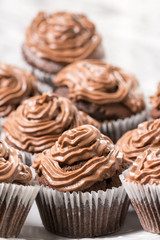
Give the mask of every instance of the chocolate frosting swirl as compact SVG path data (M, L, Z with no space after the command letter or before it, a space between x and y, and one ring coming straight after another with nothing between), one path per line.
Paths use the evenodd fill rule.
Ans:
M116 103L120 103L124 105L134 113L140 112L144 107L144 103L142 95L137 92L138 83L134 76L126 73L121 69L105 63L99 60L85 60L81 61L78 61L69 65L57 74L54 80L55 87L61 87L66 86L69 90L69 98L76 102L81 100L93 103L100 105L104 105Z
M20 152L12 147L8 147L6 143L0 139L0 183L4 182L7 183L16 183L21 184L28 185L30 181L32 178L32 174L30 168L22 163L22 156Z
M146 150L150 147L160 146L160 120L158 119L156 120L152 120L144 122L138 125L138 128L133 130L129 131L122 136L118 141L116 145L120 148L118 149L123 152L125 161L131 164L133 163L138 155Z
M14 146L22 150L32 152L39 152L51 147L58 138L62 133L64 131L81 125L86 121L91 122L97 124L97 122L93 120L88 116L88 118L86 117L84 122L83 121L82 116L74 105L67 99L50 93L51 94L44 94L40 96L33 97L25 101L14 111L10 114L6 120L3 125L3 130L6 136L6 140Z
M30 73L28 73L17 67L12 66L2 63L0 63L0 117L5 117L13 110L26 98L30 96L34 95L38 93L36 84L36 80L34 76Z
M134 182L140 184L151 184L151 185L155 183L156 184L160 184L160 149L158 148L149 148L149 149L142 153L138 155L136 159L128 173L126 177L126 181Z
M96 32L94 24L88 20L86 16L82 14L76 14L65 12L57 12L50 15L44 12L40 12L31 23L26 32L26 44L30 51L38 57L46 59L57 62L66 63L70 63L76 60L82 59L86 58L93 53L93 52L101 42L101 36Z
M59 138L52 148L41 153L37 154L34 160L33 167L36 169L37 173L42 174L48 182L51 187L60 191L83 191L89 188L95 183L109 178L113 176L119 168L121 163L121 158L114 146L111 140L106 136L102 135L98 129L93 126L89 125L84 125L74 129L64 132Z

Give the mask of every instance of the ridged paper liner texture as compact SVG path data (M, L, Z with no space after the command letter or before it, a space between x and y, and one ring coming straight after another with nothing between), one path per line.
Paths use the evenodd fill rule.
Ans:
M111 138L114 143L126 132L135 128L137 128L138 124L147 120L147 110L143 110L142 112L131 116L131 117L128 118L115 120L107 122L108 121L103 122L101 127L100 128L101 132Z
M125 189L136 212L140 222L144 230L153 233L160 233L160 185L153 184L153 185L148 184L144 185L138 184L131 182L126 181L125 178L125 174L121 174L120 178Z
M36 78L40 83L45 83L49 85L49 86L53 88L53 81L55 74L47 73L43 71L40 70L40 69L33 67L32 66L32 71Z
M39 186L25 186L13 184L1 183L0 186L0 237L4 237L7 238L12 237L17 237L19 234L26 218L33 203L36 197L39 190Z
M38 78L35 79L37 79L37 83L38 91L41 93L39 94L46 93L52 93L54 89L52 85L48 83L41 81L38 80Z
M71 193L69 192L60 192L47 187L41 186L40 191L36 199L36 201L44 227L49 231L62 236L79 238L86 237L92 237L104 235L114 232L120 229L125 219L128 209L129 204L129 200L125 191L122 186L118 188L109 189L105 191L100 190L97 192L92 191L91 193L87 192L84 193L80 192L76 193L76 192Z
M2 131L2 124L5 122L6 118L4 117L5 118L0 118L0 135Z
M27 152L20 150L20 151L22 155L22 159L24 164L30 167L32 165L34 157L35 157L36 153L32 154L34 153Z

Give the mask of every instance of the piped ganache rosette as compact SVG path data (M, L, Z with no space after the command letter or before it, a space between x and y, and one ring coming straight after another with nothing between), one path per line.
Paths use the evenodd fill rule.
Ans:
M127 132L118 140L117 144L116 144L120 151L122 151L124 155L124 163L126 163L126 166L130 165L134 164L133 163L136 159L138 155L146 150L150 147L153 147L160 146L160 120L158 119L154 120L152 120L144 122L138 125L138 128Z
M39 187L30 186L30 182L32 178L32 174L30 168L22 163L22 156L20 152L12 147L9 147L4 141L0 139L0 197L1 201L0 208L0 223L1 221L0 230L0 237L9 237L13 238L18 236L26 218L31 207L36 197L39 190Z
M9 145L13 146L23 151L34 153L42 151L51 147L52 145L65 130L73 128L79 126L83 124L87 121L92 123L98 125L93 119L85 114L85 118L83 119L84 114L79 112L75 106L66 98L60 97L53 93L47 93L40 96L36 96L28 99L14 111L8 116L3 125L3 131L2 135L4 135L5 139Z
M32 174L30 168L22 163L22 156L20 152L14 148L13 147L9 147L4 141L0 139L0 183L4 183L2 182L9 183L15 183L19 184L28 185L32 178Z
M84 60L82 61L78 61L66 67L56 75L55 80L54 78L55 92L58 94L64 96L68 98L76 105L78 109L85 112L97 120L104 124L104 128L107 133L112 139L115 142L123 133L122 128L125 131L136 127L138 123L145 120L146 114L144 113L145 105L142 94L138 93L138 82L134 76L126 73L121 69L105 63L99 60ZM125 121L121 121L118 126L116 122L120 119L124 119ZM126 118L130 118L127 123L126 122ZM129 129L125 129L127 125ZM112 134L115 132L117 134Z
M151 116L155 119L160 118L160 84L159 82L157 90L155 94L156 95L151 96L150 99L152 105Z
M37 88L36 81L35 77L32 74L25 71L17 67L12 66L2 63L0 63L0 118L2 118L8 116L10 112L14 110L24 99L35 95L38 94Z
M102 54L99 53L98 48L101 42L101 37L97 32L95 26L85 15L81 14L77 14L66 12L57 12L52 14L48 14L44 12L39 12L30 25L27 29L26 34L25 43L23 46L23 52L24 56L28 63L32 65L35 69L51 74L56 73L62 69L66 65L80 59L84 59L89 57L96 58L101 58Z
M154 233L160 233L160 212L159 207L160 203L159 199L160 191L160 149L156 147L152 148L152 147L139 154L127 174L125 171L121 177L122 182L135 210L137 214L141 224L144 230Z
M56 92L72 100L80 110L86 112L99 121L123 119L137 113L142 111L145 107L144 102L142 95L137 93L137 87L138 83L134 76L128 74L119 68L112 66L101 61L93 60L82 60L84 61L79 61L70 65L65 68L59 73L55 76L54 83L56 88Z
M127 176L126 177L126 181L133 182L139 184L150 184L150 185L154 184L159 185L160 183L160 149L159 149L156 147L151 147L153 148L149 148L145 151L138 155L132 166L128 172Z
M107 190L107 183L106 179L109 179L108 183L112 182L112 177L116 178L116 171L120 169L121 161L120 155L118 151L116 151L112 142L108 137L101 134L98 129L90 125L84 125L77 128L64 132L58 139L51 149L50 149L38 154L34 159L33 167L37 170L40 181L43 184L51 187L60 191L88 191L89 189L93 189L99 185L99 189ZM119 179L117 179L119 184Z
M46 229L56 234L71 237L91 237L103 235L113 232L119 229L125 218L129 203L128 198L123 188L120 183L118 176L122 171L121 163L122 161L122 154L118 152L111 140L108 137L101 134L99 130L93 126L89 125L83 125L73 129L68 130L61 135L53 146L49 149L37 154L34 159L33 168L36 168L36 179L41 186L40 191L36 200L43 223ZM84 222L87 227L85 229Z

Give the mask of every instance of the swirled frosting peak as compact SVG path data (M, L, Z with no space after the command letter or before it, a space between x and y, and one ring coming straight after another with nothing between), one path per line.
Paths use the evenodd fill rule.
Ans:
M126 181L134 182L140 184L160 184L160 148L149 148L149 149L145 151L138 155L131 168L128 173L126 177Z
M101 37L96 32L94 24L88 20L86 16L82 14L75 14L67 12L57 12L53 14L48 14L44 12L40 12L35 18L32 22L28 28L26 34L26 44L30 51L38 57L50 60L55 62L66 63L70 63L76 60L87 58L97 47L101 41Z
M48 182L51 187L60 191L83 191L87 189L96 183L112 177L114 175L115 175L121 164L121 158L118 151L115 148L111 140L106 136L102 135L98 129L93 126L89 125L83 125L81 126L63 133L52 147L51 149L44 151L36 156L34 160L33 167L36 169L37 173L42 174Z
M0 63L0 117L5 117L21 103L24 99L33 95L37 93L36 79L35 78L31 73L28 73L21 69L17 67L12 66L2 63Z
M126 73L121 69L105 63L99 60L82 60L71 64L58 73L54 79L54 83L57 88L62 87L67 87L69 90L69 98L76 102L80 100L92 103L99 105L106 105L120 103L123 105L133 113L140 112L144 107L144 103L142 95L138 93L137 89L138 83L134 76Z
M39 152L51 147L58 138L62 133L64 131L81 125L84 123L82 117L83 116L77 109L68 99L58 96L53 93L48 94L44 94L40 96L36 96L28 99L14 111L10 114L6 120L3 125L3 130L6 136L6 140L14 146L22 150L32 152ZM95 120L91 121L92 119L86 116L84 120L86 123L86 121L94 123Z
M152 120L144 122L138 125L138 128L127 132L118 140L117 145L119 147L120 151L122 151L124 155L124 159L129 163L132 164L135 160L138 155L143 152L150 147L160 146L160 119L155 119L157 120Z
M32 178L32 174L30 168L22 163L22 156L20 152L12 147L8 147L6 143L0 139L0 183L4 182L7 183L18 183L26 185L28 185L30 181Z

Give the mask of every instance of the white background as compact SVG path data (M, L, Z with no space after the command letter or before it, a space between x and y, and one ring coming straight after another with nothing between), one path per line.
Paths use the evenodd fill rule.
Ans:
M71 0L0 0L0 61L20 66L24 68L28 68L21 55L21 48L24 38L25 29L38 11L42 10L52 12L59 10L66 10L75 12L86 13L88 16L96 25L103 38L103 43L106 54L106 61L113 64L121 67L135 74L139 81L147 102L149 102L149 96L155 92L157 84L160 79L160 0ZM160 236L148 233L143 231L134 211L130 210L123 228L119 232L102 238L105 239L134 239L138 240L143 239L160 239ZM31 210L20 235L20 239L65 239L54 235L44 230L35 203Z

